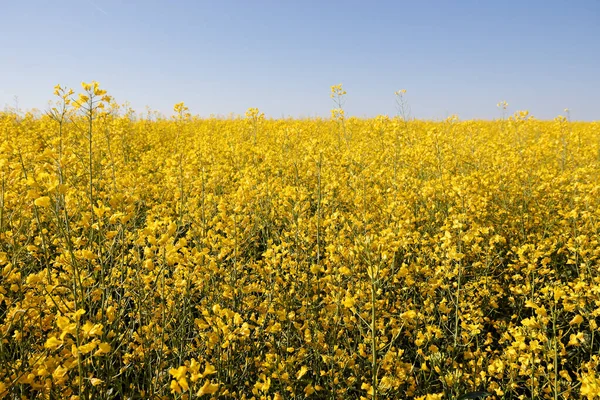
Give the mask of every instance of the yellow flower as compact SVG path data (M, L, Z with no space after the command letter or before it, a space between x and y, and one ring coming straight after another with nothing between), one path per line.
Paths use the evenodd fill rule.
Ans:
M315 389L312 384L309 383L304 389L305 396L307 396L307 397L314 393L315 393Z
M176 393L178 394L182 392L182 389L176 380L171 380L170 385L170 389L172 393Z
M93 324L92 322L88 321L81 327L83 332L86 337L95 336L101 335L103 330L103 325L101 324Z
M577 314L569 323L569 325L578 325L582 323L584 319L583 318L580 314Z
M582 396L585 396L588 400L597 399L600 395L600 380L593 371L591 371L586 373L582 373L580 380L581 386L580 392Z
M352 272L347 266L343 266L339 268L339 272L344 275L346 276L350 276L352 273Z
M93 341L83 345L79 346L77 349L77 351L84 355L89 353L95 349L97 344L97 342L93 342Z
M68 334L74 335L76 332L77 323L72 323L68 317L62 316L61 317L60 315L56 317L56 322L58 327L61 331L60 338L62 341Z
M185 391L189 390L189 386L186 378L185 377L177 380L178 383L181 387L183 391Z
M94 82L94 95L97 96L103 96L107 93L106 90L100 89L99 86L98 82Z
M338 97L340 97L348 93L344 90L343 89L342 84L337 84L339 85L335 85L331 86L331 95L330 93L331 98Z
M337 120L344 119L345 113L343 109L337 108L331 110L331 118Z
M197 396L201 396L205 394L209 394L211 395L217 392L219 385L217 384L213 384L209 381L206 381L205 383L197 393Z
M302 366L298 372L297 372L296 377L299 381L308 371L308 368L306 366Z
M64 377L68 373L68 369L62 366L62 365L58 365L52 374L53 378L57 380L59 380Z
M103 380L96 378L90 378L90 383L94 386L98 386L104 382Z
M116 311L115 307L111 305L106 309L106 313L109 324L110 323L114 322L114 321L116 317Z
M532 317L533 318L526 318L521 321L522 325L526 327L534 329L536 328L540 328L540 324L539 323L536 319Z
M48 338L44 346L46 348L54 350L63 345L63 341L53 336L53 337Z
M80 105L84 105L90 100L89 96L86 95L81 93L81 94L78 95L77 103Z
M259 378L260 378L254 385L255 389L259 390L265 393L269 391L271 384L271 379L267 377L266 376L265 374L261 374Z
M580 344L585 342L585 340L583 332L579 332L576 334L570 334L568 345L569 346L579 346Z
M96 254L93 252L87 249L85 249L81 251L81 253L83 258L88 260L92 260L96 258Z
M185 366L180 366L180 367L176 369L174 368L170 369L169 372L174 378L178 380L181 379L186 376L187 371L187 367Z
M407 311L401 314L400 316L403 320L410 321L414 320L417 316L417 312L414 310L407 310Z
M98 349L94 354L94 356L101 356L106 354L110 352L112 349L110 345L110 344L103 342L98 345Z
M355 300L353 297L347 296L342 303L345 307L350 309L351 308L354 306L356 301Z
M51 206L50 198L47 196L43 196L38 198L34 201L34 204L39 207L46 207L46 208Z
M210 364L207 363L207 364L203 373L202 372L202 377L206 377L213 374L217 373L217 372L214 366Z
M374 394L374 390L372 385L366 382L363 382L361 386L361 389L366 391L369 396L373 396Z

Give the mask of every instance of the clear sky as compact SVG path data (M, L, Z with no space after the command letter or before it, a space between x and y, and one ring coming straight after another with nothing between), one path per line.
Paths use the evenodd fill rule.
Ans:
M79 89L80 82L95 80L119 101L127 101L142 112L146 106L170 115L174 103L184 101L195 115L242 113L249 107L258 107L271 117L328 115L333 104L329 96L330 85L342 83L347 91L346 113L358 116L395 115L394 91L405 88L414 117L440 119L455 113L461 118L499 118L498 101L507 100L510 112L526 109L539 118L553 118L569 107L573 119L600 120L600 0L529 0L365 1L291 0L287 1L161 0L0 0L0 107L13 104L16 95L21 109L46 108L56 83Z

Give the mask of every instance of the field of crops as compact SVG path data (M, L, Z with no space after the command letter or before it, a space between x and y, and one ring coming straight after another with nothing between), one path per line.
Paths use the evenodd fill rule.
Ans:
M571 122L566 116L542 122L522 111L493 121L460 121L456 116L437 122L382 116L370 119L345 117L340 100L329 119L267 119L256 108L234 118L197 118L182 103L175 106L175 116L139 115L115 103L96 84L84 84L81 96L57 86L55 107L44 115L0 113L0 396L9 399L184 399L207 398L268 399L456 399L473 391L488 399L599 399L600 393L600 123ZM339 86L333 88L335 101L346 95Z

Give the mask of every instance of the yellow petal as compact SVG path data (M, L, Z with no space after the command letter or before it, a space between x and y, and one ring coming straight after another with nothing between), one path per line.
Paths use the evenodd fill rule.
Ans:
M176 369L174 368L170 369L169 373L177 380L185 378L185 376L187 372L187 367L185 366L180 366L180 367Z
M101 384L102 382L103 384L103 380L96 378L90 378L90 381L93 386L97 386Z
M82 354L85 354L89 353L94 350L97 344L96 342L92 342L79 346L77 350Z
M355 299L352 297L346 297L343 302L342 304L347 308L352 308L355 304Z
M111 351L111 347L110 344L103 342L98 345L98 350L93 354L96 356L100 356L108 353Z
M301 379L301 377L305 375L308 371L308 368L306 366L302 366L300 370L298 371L297 376L296 374L297 379Z
M216 373L216 371L215 367L210 364L207 363L207 364L203 373L202 372L202 377L207 377L205 376L211 375Z
M50 337L46 342L44 346L45 348L52 349L56 349L62 345L63 343L62 341L55 337Z
M201 396L205 394L214 394L218 389L219 384L213 384L208 381L206 381L204 385L202 387L197 393L198 396Z
M578 325L582 323L583 321L583 317L579 314L578 314L568 323L571 325Z
M34 204L39 207L50 207L51 204L50 199L48 196L43 196L34 200Z

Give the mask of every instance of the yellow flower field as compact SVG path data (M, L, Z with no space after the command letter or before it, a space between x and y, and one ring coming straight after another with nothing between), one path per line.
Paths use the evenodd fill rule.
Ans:
M84 84L81 95L57 85L55 106L45 115L0 113L0 399L185 399L208 398L265 399L457 399L467 394L489 399L600 399L600 123L572 122L564 117L542 122L522 111L495 121L461 121L455 116L439 122L382 116L365 120L344 115L342 86L332 87L335 108L328 119L268 119L256 108L242 117L206 119L192 116L183 102L175 106L175 116L136 115L94 84ZM405 110L405 91L398 91L400 109Z

